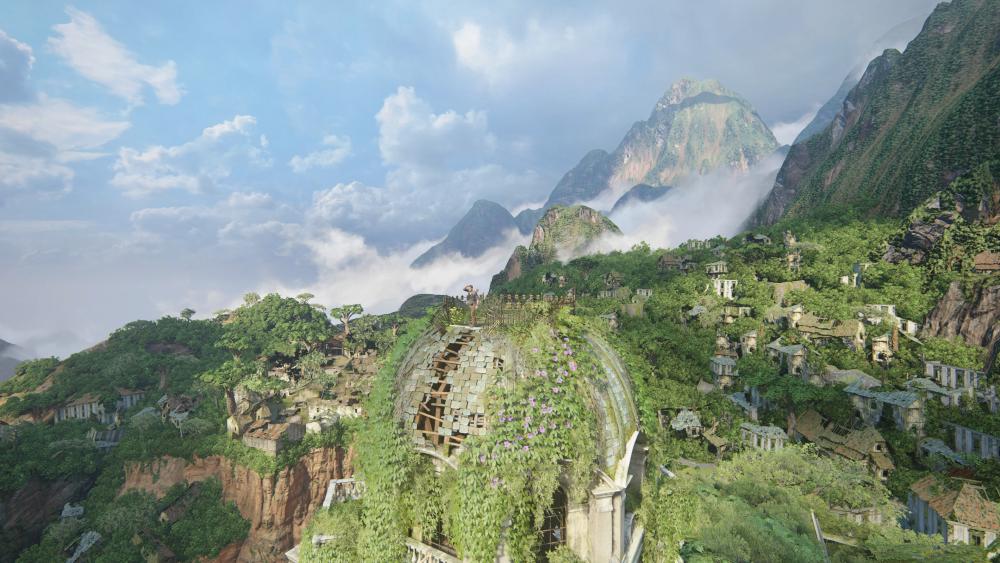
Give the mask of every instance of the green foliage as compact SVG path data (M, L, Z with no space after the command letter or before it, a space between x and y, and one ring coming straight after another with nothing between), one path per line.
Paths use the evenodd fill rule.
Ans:
M100 455L92 442L86 438L87 431L91 428L90 424L74 421L68 421L52 426L37 424L22 424L17 427L17 439L11 443L0 443L0 495L12 494L32 478L48 481L93 475L99 469Z
M164 535L164 542L183 560L193 561L202 557L211 558L217 555L222 548L234 542L245 539L251 524L241 516L234 503L223 501L221 485L217 479L211 479L203 482L197 494L183 518L169 526Z
M33 390L43 383L46 377L55 370L59 363L56 357L47 358L27 361L23 362L17 366L14 376L0 384L0 393L21 393Z
M306 563L316 562L329 563L356 563L359 559L357 535L361 525L361 501L349 501L333 504L330 509L317 512L310 521L305 530L300 545L300 560ZM320 533L334 539L320 546L313 545L312 537Z
M270 294L250 305L243 305L232 313L217 346L230 351L233 355L249 362L261 357L273 357L279 354L290 357L312 350L315 346L331 337L334 330L326 315L306 303L292 298L283 298L277 294Z

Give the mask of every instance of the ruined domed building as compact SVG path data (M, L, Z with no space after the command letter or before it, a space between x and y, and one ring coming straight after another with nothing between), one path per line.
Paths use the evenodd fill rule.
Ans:
M538 321L529 334L455 324L429 331L413 344L396 371L394 413L417 453L430 461L440 481L463 483L449 494L444 514L433 531L414 525L406 542L410 560L430 562L534 560L545 561L554 549L568 549L587 562L636 561L641 553L642 531L633 521L645 459L629 375L621 359L595 329L559 330ZM524 500L534 494L551 500L525 509ZM533 516L516 516L534 508ZM423 492L413 491L418 504ZM552 478L551 494L544 485Z

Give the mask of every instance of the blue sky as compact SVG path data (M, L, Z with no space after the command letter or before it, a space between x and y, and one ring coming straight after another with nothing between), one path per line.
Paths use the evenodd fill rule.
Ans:
M235 303L245 291L313 291L326 305L360 301L373 310L387 310L415 291L457 292L466 279L485 280L504 263L509 247L476 261L452 261L431 272L411 272L405 265L447 231L477 198L486 197L513 208L543 200L560 176L591 148L613 149L633 121L643 119L669 84L682 77L716 78L751 101L768 124L790 132L834 92L847 71L871 57L876 40L898 23L928 13L934 3L924 0L801 2L795 0L725 1L643 2L370 3L302 2L290 7L271 2L7 2L0 5L0 222L0 337L59 355L95 341L130 319L155 317L191 306L202 314Z

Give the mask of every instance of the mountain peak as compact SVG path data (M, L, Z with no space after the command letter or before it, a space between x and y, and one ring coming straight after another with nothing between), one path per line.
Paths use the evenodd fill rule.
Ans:
M738 97L735 93L727 89L717 79L707 79L701 80L689 78L683 78L672 84L657 103L657 109L672 105L678 105L684 101L705 93L729 97Z

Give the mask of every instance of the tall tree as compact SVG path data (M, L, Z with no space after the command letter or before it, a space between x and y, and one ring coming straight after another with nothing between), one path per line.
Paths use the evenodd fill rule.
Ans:
M191 320L191 319L196 312L195 310L188 308L184 308L180 313L181 318L185 319L186 320Z
M343 324L345 337L350 335L350 329L349 322L352 317L363 314L363 307L359 304L348 304L338 307L330 308L330 314L337 319Z

